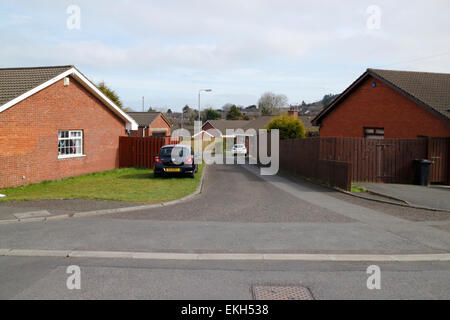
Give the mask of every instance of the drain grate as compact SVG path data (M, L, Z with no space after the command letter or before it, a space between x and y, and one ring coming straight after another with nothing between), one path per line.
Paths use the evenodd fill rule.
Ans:
M314 300L313 296L308 288L299 286L252 286L254 300Z

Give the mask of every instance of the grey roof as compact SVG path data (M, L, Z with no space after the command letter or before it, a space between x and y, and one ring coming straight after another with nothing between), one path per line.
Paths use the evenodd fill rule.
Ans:
M304 125L305 129L311 129L318 128L318 127L313 125L312 122L312 121L314 118L314 116L312 116L298 115L299 119L301 120Z
M139 125L140 126L149 126L157 117L157 116L161 114L161 112L128 112L128 113Z
M245 130L249 129L253 129L257 130L261 129L265 129L266 125L270 123L269 122L277 116L262 116L248 122L246 126L244 128Z
M73 67L71 64L67 66L35 67L27 68L0 68L0 106L3 105L42 84L48 81Z
M361 76L326 108L319 113L313 120L313 124L320 124L322 118L335 108L343 99L369 75L381 80L422 106L427 108L431 111L450 119L450 74L446 73L438 73L388 70L374 69L370 68Z
M226 129L244 129L245 127L249 122L250 121L242 120L209 120L209 123L217 129L224 135L226 134Z
M377 75L424 104L447 117L449 117L447 110L450 106L450 74L421 72L399 71L372 69L368 69L368 72Z

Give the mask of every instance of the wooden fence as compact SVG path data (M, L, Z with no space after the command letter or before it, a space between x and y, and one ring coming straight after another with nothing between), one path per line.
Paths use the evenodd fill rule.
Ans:
M320 159L327 160L333 160L347 162L352 164L352 181L359 181L397 183L411 183L414 175L414 159L422 159L427 157L427 139L390 139L376 140L360 138L320 138Z
M414 159L428 159L434 161L431 167L430 182L450 184L450 137L441 138L395 139L374 140L359 138L315 138L280 140L280 169L310 178L322 180L330 184L347 190L351 189L351 181L383 182L394 183L412 183L414 176ZM119 150L120 156L120 167L134 167L153 168L155 156L159 153L160 148L165 145L180 143L178 138L173 139L169 137L121 137ZM270 138L268 143L270 151Z
M320 180L334 186L347 190L351 190L351 173L352 165L347 162L320 159L321 143L321 138L310 138L306 139L293 139L280 141L280 169L286 171L309 178Z
M163 137L120 137L119 144L119 164L120 168L136 167L143 168L153 168L155 156L159 155L160 148L165 145L171 144L175 144L179 142L179 138Z
M428 159L433 161L431 168L430 183L445 183L450 184L450 137L442 138L428 137L430 138L406 139L393 139L375 140L359 138L315 138L284 140L280 141L280 168L306 177L319 179L344 189L349 189L352 181L382 182L393 183L412 183L414 176L414 159Z

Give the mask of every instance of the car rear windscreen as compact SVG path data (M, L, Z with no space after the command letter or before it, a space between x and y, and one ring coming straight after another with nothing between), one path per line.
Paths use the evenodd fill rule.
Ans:
M190 149L185 147L167 147L161 149L160 156L163 157L177 156L182 157L189 155L190 155ZM172 152L172 151L174 151L173 155Z

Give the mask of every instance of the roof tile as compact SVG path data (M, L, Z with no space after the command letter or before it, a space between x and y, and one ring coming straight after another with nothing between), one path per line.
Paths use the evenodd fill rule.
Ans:
M39 67L27 68L0 68L0 105L1 106L14 99L48 81L73 67L72 65L68 66Z

